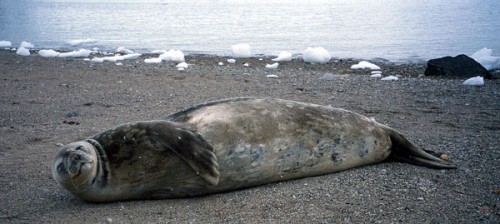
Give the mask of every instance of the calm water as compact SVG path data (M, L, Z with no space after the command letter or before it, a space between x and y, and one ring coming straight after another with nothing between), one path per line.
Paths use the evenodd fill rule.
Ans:
M9 40L16 46L23 40L33 43L36 48L68 49L97 47L109 50L122 46L141 52L159 49L179 49L189 53L230 54L230 46L239 43L249 43L254 54L276 54L283 49L297 54L311 46L323 46L335 57L373 58L377 57L393 60L423 59L463 53L470 54L484 47L493 48L495 55L500 55L500 0L382 0L378 1L346 0L283 0L147 0L0 0L0 40ZM95 42L74 47L64 42L68 40L94 38Z

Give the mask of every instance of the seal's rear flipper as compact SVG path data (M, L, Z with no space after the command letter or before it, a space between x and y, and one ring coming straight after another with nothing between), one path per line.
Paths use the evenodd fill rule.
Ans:
M428 150L424 150L417 146L412 143L399 133L393 129L386 126L383 126L384 130L388 133L392 142L391 155L390 159L397 161L407 162L412 164L424 166L437 169L455 169L458 167L431 154L439 154Z

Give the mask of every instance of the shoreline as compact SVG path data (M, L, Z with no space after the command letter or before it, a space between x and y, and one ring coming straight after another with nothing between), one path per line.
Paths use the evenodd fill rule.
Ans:
M224 57L186 57L186 63L194 64L183 71L177 71L176 62L164 62L160 64L145 64L143 56L136 60L124 60L120 66L110 62L94 63L78 58L45 58L35 55L24 57L9 51L0 51L0 200L0 223L62 222L67 223L121 223L162 222L183 223L259 222L362 223L376 222L429 223L498 223L500 219L499 167L500 163L498 140L500 136L500 79L485 80L485 86L462 86L464 80L436 77L422 77L426 64L379 64L384 75L399 75L397 82L370 78L370 71L349 69L359 61L351 59L332 60L326 64L309 65L300 60L283 63L276 69L265 69L269 59L236 59L236 64L217 65ZM51 163L60 145L79 140L126 122L156 119L191 106L211 100L246 96L251 97L272 97L344 108L368 116L399 131L419 146L448 154L452 163L458 166L458 170L435 170L403 163L388 162L367 166L327 175L282 182L241 190L190 198L93 204L82 201L60 188L51 176ZM275 74L278 78L267 78Z
M389 59L381 57L365 58L367 57L337 57L334 55L332 55L331 61L339 60L370 61L381 63L404 64L417 64L424 63L429 59L409 56L405 58ZM92 50L92 48L79 47L69 48L52 48L48 49L44 48L35 48L30 48L31 56L38 53L39 51L44 50L54 50L63 53L75 51L82 49L92 51L92 56L96 56L100 57L111 56L117 54L116 49L104 50L101 49L97 50ZM229 48L224 54L223 52L217 53L213 53L201 51L182 51L186 57L206 57L229 58L234 58ZM279 52L275 52L277 53L271 54L258 53L244 58L252 58L271 59L277 57ZM135 53L141 54L141 57L146 56L158 56L158 53L153 53L154 50L141 49L137 50L131 50ZM296 52L292 54L292 60L302 60L303 52ZM10 47L6 48L0 48L0 51L14 52L18 49L15 47Z

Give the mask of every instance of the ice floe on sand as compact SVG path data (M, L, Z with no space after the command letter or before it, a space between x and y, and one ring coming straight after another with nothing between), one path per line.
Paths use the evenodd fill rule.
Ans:
M270 64L266 64L266 66L265 67L269 69L274 69L278 68L279 64L277 61L276 63Z
M488 70L499 69L500 69L500 57L496 56L492 56L493 49L483 48L478 51L472 54L471 57Z
M380 70L380 67L372 63L365 61L360 61L360 62L351 66L351 69L367 69L376 70Z
M179 71L183 71L187 69L189 66L190 65L185 62L180 62L180 63L176 65L176 66Z
M179 50L176 50L172 49L168 51L162 50L156 50L151 53L155 53L160 54L157 58L149 58L144 60L145 63L150 63L148 64L155 63L160 63L163 61L183 62L185 61L185 57L183 52Z
M46 50L41 50L37 53L41 56L44 57L69 57L74 58L83 57L81 58L89 57L92 52L92 51L84 49L81 49L77 51L65 52L60 52L50 49Z
M395 76L390 75L390 76L385 77L380 80L384 81L394 81L399 80L399 78Z
M280 62L291 61L292 59L292 54L289 52L285 51L281 51L277 57L271 60L273 61Z
M16 52L17 55L24 56L29 56L30 54L29 49L27 49L23 47L19 47Z
M480 86L484 85L484 78L480 76L475 77L471 78L470 78L465 81L464 81L463 85L472 86Z
M22 41L19 47L16 52L17 55L24 56L29 56L30 54L30 53L29 49L34 48L34 45L28 42L24 41Z
M113 56L99 57L95 57L91 59L91 62L97 63L101 63L105 61L115 62L123 60L137 59L137 58L142 55L138 53L134 53L132 54L120 55L118 54Z
M331 55L330 54L325 48L321 47L308 47L303 53L303 58L304 62L310 63L314 63L321 64L326 63L331 59Z

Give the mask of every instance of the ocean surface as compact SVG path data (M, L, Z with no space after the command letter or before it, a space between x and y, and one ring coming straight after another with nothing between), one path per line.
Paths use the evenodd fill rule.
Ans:
M32 42L39 49L72 50L82 48L90 49L97 47L102 50L113 50L120 46L143 53L153 50L179 49L187 53L225 55L231 55L231 44L246 43L251 46L253 54L277 55L283 49L298 55L308 47L325 47L335 58L382 58L395 61L408 60L422 60L449 55L470 54L484 47L493 49L493 55L500 55L500 0L381 0L377 1L361 0L179 0L0 0L0 40L9 40L16 48L21 41ZM89 39L94 41L71 46L67 41Z

